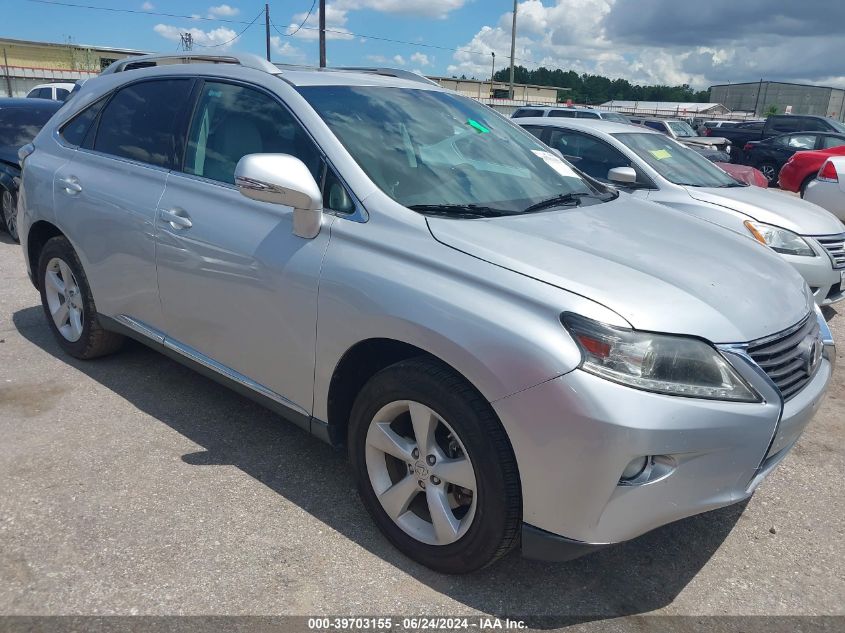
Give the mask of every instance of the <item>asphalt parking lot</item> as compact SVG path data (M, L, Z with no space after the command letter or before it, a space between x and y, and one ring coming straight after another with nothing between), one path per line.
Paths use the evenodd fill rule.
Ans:
M845 614L845 345L839 347L840 370L821 410L797 446L748 503L684 520L627 543L567 564L532 563L514 555L470 577L442 577L405 559L382 538L358 501L344 456L260 407L134 342L113 357L83 363L62 354L47 328L37 293L26 278L20 248L3 234L0 243L0 615L109 614L483 614L532 616L539 626L551 626L575 615L597 621L622 615L790 615ZM835 337L845 342L845 315L827 311Z

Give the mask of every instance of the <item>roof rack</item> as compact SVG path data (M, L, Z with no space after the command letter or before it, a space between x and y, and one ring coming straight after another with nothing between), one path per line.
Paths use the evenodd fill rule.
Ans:
M154 54L123 58L113 63L103 70L101 74L109 74L131 70L162 65L200 63L211 63L234 64L274 74L279 72L277 67L260 57L247 53L228 53L224 55L219 55L204 53L180 53L178 54Z

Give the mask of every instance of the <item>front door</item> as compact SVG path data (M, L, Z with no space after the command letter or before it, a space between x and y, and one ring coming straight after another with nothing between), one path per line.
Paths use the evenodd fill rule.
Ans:
M292 208L249 200L234 188L234 169L241 156L254 153L286 153L302 159L318 179L324 166L317 148L288 110L273 96L256 87L220 81L205 81L199 91L197 104L189 129L183 167L171 173L157 215L157 261L159 289L169 343L188 355L198 353L222 373L237 372L236 380L248 379L250 386L266 395L283 397L283 402L303 414L310 414L312 407L318 283L320 266L329 241L331 216L326 214L323 229L315 239L304 239L293 235Z

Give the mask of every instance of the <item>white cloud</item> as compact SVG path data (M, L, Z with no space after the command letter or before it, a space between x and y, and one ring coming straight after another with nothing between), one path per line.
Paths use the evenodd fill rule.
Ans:
M309 15L305 12L298 13L293 16L286 32L297 38L316 41L319 37L319 18L318 13L316 9ZM345 26L348 20L347 10L338 8L333 4L326 4L326 39L347 40L355 38Z
M177 42L181 42L181 34L186 33L190 33L195 44L204 46L217 45L221 45L218 50L226 50L232 44L224 44L236 37L237 33L233 30L225 27L221 27L207 31L197 28L181 28L173 25L157 24L153 30L158 34L166 39Z
M421 66L428 66L432 64L433 60L429 58L426 54L419 52L414 52L410 57L411 62L417 63Z
M381 55L367 55L366 58L367 60L377 64L386 64L390 62L385 56Z
M392 61L396 64L402 66L403 66L407 63L406 60L400 55L398 54L393 56Z
M213 18L230 18L239 14L239 9L226 4L222 4L218 6L213 6L208 9L208 17Z
M270 39L273 52L278 56L290 62L301 64L305 62L306 56L302 50L292 45L289 40L283 41L280 36L272 36Z
M142 11L152 11L155 9L155 5L153 3L146 1L148 2L144 2L141 6Z

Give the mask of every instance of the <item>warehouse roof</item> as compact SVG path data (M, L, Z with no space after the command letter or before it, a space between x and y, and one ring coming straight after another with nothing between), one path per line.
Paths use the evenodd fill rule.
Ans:
M727 109L724 105L717 103L678 102L638 101L616 100L610 100L601 105L605 107L628 108L635 108L645 110L672 110L700 112L705 112L714 108L723 108Z

